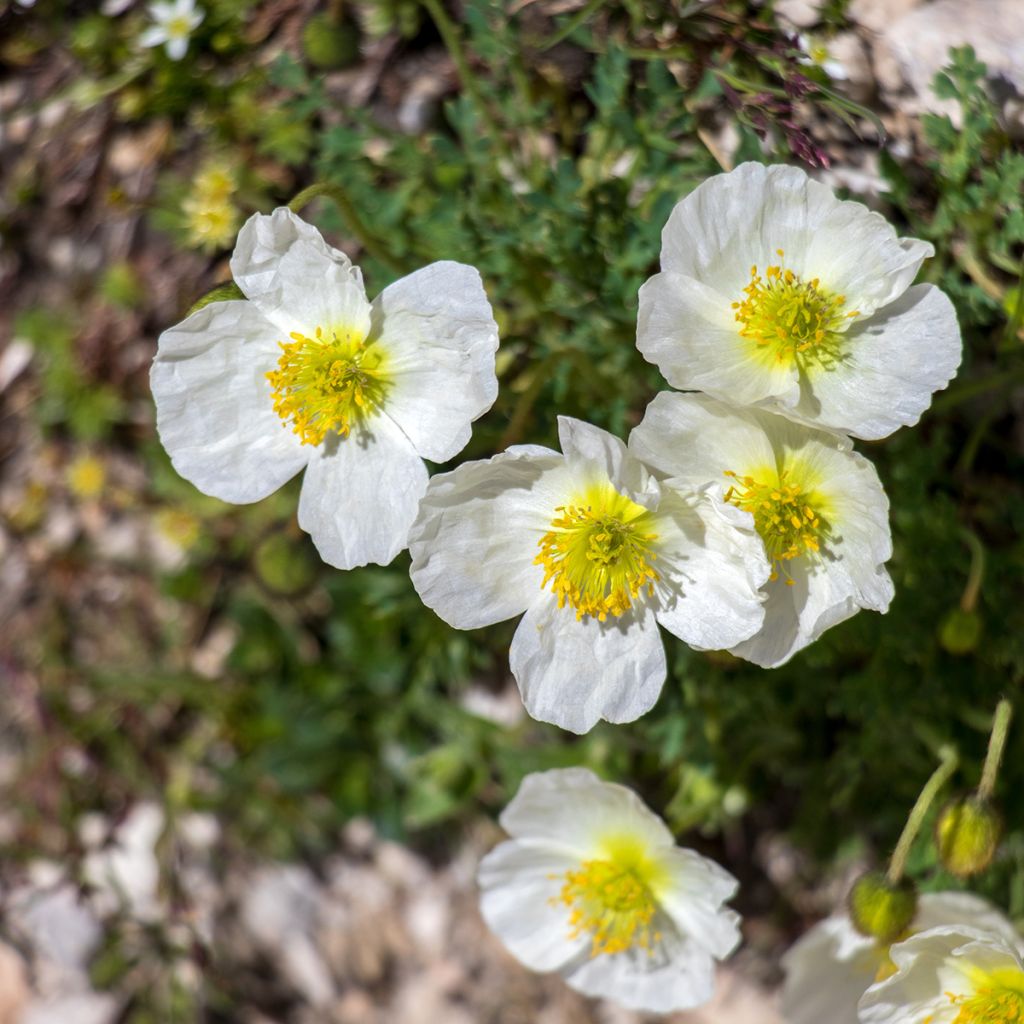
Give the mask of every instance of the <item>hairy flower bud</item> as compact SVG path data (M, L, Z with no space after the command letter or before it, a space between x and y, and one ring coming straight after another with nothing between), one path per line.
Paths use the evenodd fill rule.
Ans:
M1001 816L989 801L976 795L952 801L944 808L936 824L936 842L943 866L958 877L968 877L984 870L990 865L994 857L1001 837L1003 825Z
M861 876L855 883L849 897L849 911L852 922L861 934L874 938L884 945L899 939L909 928L917 909L917 891L913 884L905 880L893 883L882 872L871 872Z

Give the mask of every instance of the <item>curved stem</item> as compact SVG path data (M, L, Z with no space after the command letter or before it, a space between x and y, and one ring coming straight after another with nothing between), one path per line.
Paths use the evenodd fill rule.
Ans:
M998 705L995 713L989 745L978 794L984 800L989 800L994 790L1002 759L1013 711L1010 701L1004 698Z
M968 613L973 612L979 596L985 569L985 552L981 541L972 531L962 531L965 542L970 549L971 559L967 582L960 601L961 610Z
M399 274L405 273L404 269L387 251L382 248L359 216L348 197L341 187L332 183L323 182L314 184L299 192L288 204L288 209L297 214L316 198L326 197L332 200L339 209L349 228L358 240L363 249L372 257Z
M895 884L902 879L910 850L931 805L935 797L957 768L959 760L956 750L951 747L944 747L940 752L940 763L922 790L912 810L892 856L887 874L889 881Z

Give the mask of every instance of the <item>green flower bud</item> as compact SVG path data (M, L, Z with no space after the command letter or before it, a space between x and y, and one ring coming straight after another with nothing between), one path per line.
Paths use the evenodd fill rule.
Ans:
M359 32L357 27L347 20L337 21L324 13L310 19L306 25L303 34L303 48L306 59L315 67L326 70L335 70L351 66L359 60Z
M860 877L853 886L849 898L849 912L853 924L861 934L875 939L884 946L898 940L908 929L916 913L918 897L915 886L910 881L891 882L882 872L870 872Z
M969 654L976 648L982 634L982 620L977 613L956 608L945 617L939 629L939 637L942 647L948 652L955 655Z
M993 860L1001 837L1003 825L1001 817L988 801L976 795L951 801L944 809L936 822L935 838L941 860L945 868L959 877L965 878L985 870Z

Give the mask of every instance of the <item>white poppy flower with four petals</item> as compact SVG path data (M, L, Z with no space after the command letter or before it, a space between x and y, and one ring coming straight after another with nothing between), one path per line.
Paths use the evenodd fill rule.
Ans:
M721 905L735 894L737 881L721 867L691 850L678 847L665 824L627 787L603 782L585 768L566 768L528 775L500 818L501 825L511 837L484 857L478 872L482 915L491 930L520 962L536 972L559 972L570 986L588 995L604 997L634 1009L664 1012L702 1005L713 995L715 961L727 957L739 942L738 914Z
M949 298L933 284L911 285L923 261L934 253L931 244L912 238L900 239L885 218L856 202L839 200L831 190L795 167L746 163L731 172L709 178L676 205L662 233L661 271L640 287L637 346L675 388L702 391L725 402L771 409L795 420L868 439L884 438L900 426L915 424L935 393L947 385L961 363L961 341L955 312Z
M872 463L853 451L848 438L806 427L766 411L731 406L705 395L662 392L649 404L642 422L631 432L628 449L663 478L663 487L718 488L726 501L749 514L774 570L766 586L765 623L756 635L732 647L731 652L769 669L782 664L828 629L865 608L886 612L893 595L893 584L883 565L892 555L887 499Z
M255 214L241 229L231 261L233 278L247 299L211 303L161 334L151 376L159 436L176 470L204 493L235 504L261 500L305 468L297 519L327 563L345 569L369 563L388 564L405 545L429 476L423 458L442 463L460 452L471 436L471 423L491 407L498 391L494 363L499 334L477 270L449 261L435 263L391 284L370 304L358 269L311 226L283 207L268 216Z
M729 648L758 632L763 618L759 588L768 577L768 565L749 517L721 498L692 489L673 490L661 485L616 437L582 421L560 416L559 431L563 453L536 446L516 446L487 461L468 462L431 480L410 536L411 579L423 602L456 629L474 629L524 614L511 644L510 666L531 716L580 734L602 719L620 723L634 720L654 706L666 677L666 657L657 624L697 649Z

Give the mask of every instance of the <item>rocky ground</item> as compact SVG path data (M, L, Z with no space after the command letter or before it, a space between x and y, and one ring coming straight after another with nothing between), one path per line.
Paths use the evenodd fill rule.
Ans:
M170 822L157 804L138 802L117 822L88 816L76 822L81 871L75 879L44 851L56 848L41 800L37 854L0 867L0 1024L113 1024L124 1017L137 993L154 983L215 991L243 1014L211 1017L253 1024L632 1024L646 1018L578 997L555 978L535 977L519 967L486 931L477 912L473 877L478 858L499 836L493 825L466 836L459 856L440 866L380 837L364 822L352 822L333 857L314 864L257 862L234 851L226 861L216 819L191 813ZM146 638L171 614L142 566L174 566L184 543L181 524L157 521L146 507L141 466L122 451L103 457L104 499L89 485L89 452L43 439L27 415L42 394L33 345L13 330L15 312L32 304L77 309L89 321L76 340L87 367L119 390L140 436L152 429L146 377L158 332L223 271L147 229L145 219L167 143L165 127L120 128L99 108L83 111L60 93L70 69L55 54L52 66L0 78L0 166L6 185L35 179L45 200L26 217L11 205L0 214L16 226L17 245L0 251L0 644L0 787L24 776L25 737L50 727L39 715L35 681L14 653L39 644L39 625L60 604L68 642L84 660L109 658L113 644L122 664L146 655ZM851 29L828 42L830 68L851 97L877 111L897 148L917 147L919 114L947 108L928 88L950 47L970 43L993 71L1008 125L1024 135L1024 4L1017 0L850 0ZM714 1005L668 1019L693 1024L772 1024L779 1019L772 992L779 970L761 953L742 952L724 969ZM375 63L342 83L389 107L395 122L412 131L456 78L443 52L407 74L389 72L384 47ZM875 149L851 136L835 141L844 155L823 177L869 199L884 190ZM132 264L146 299L130 310L115 308L87 291L99 268ZM196 613L196 620L175 625L195 638L189 668L213 678L232 643ZM797 31L813 35L820 16L818 0L777 0L776 11ZM132 965L115 993L103 991L103 963L114 954ZM75 776L79 756L71 743L60 765L39 765L40 775ZM21 828L0 803L0 843ZM90 553L85 568L70 555L84 544ZM828 905L817 896L807 907L823 913ZM729 133L716 140L728 160ZM17 189L5 186L0 193L9 204ZM771 926L752 921L750 937Z

